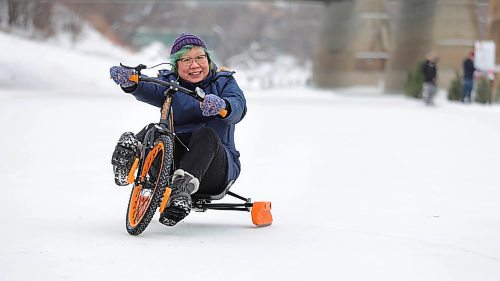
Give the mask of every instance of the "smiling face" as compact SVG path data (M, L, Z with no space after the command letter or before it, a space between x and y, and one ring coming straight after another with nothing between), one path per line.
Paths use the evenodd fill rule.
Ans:
M209 65L207 56L203 48L195 46L192 48L176 62L179 76L183 79L187 81L192 83L196 83L201 81L207 77L209 72Z

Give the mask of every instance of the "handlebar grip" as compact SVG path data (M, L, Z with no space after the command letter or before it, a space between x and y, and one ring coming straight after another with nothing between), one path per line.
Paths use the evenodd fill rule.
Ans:
M224 118L225 117L226 117L228 113L226 109L222 109L219 113L220 116Z
M127 79L129 80L136 83L139 83L139 74L133 74Z
M134 83L139 83L139 75L137 74L133 74L129 77L129 81L136 82Z

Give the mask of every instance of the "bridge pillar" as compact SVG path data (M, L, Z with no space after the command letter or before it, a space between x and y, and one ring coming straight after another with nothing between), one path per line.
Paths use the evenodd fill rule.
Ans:
M490 0L489 3L488 27L488 38L496 42L496 64L500 66L500 0Z
M389 42L389 34L388 17L386 11L386 0L346 0L342 1L334 1L327 4L321 23L315 55L313 74L313 82L320 87L341 87L355 85L377 85L383 78L383 73Z
M321 87L338 87L350 85L353 81L347 77L351 75L354 63L353 59L354 55L354 51L352 45L356 33L357 23L356 7L359 1L353 0L351 1L331 2L327 3L321 22L315 53L313 68L313 80L315 85Z
M407 0L397 3L399 7L394 15L392 20L395 24L395 28L393 37L391 41L391 49L385 72L385 93L400 92L404 89L408 76L408 72L416 62L425 58L425 54L432 50L433 42L432 34L434 26L434 14L436 5L435 0Z

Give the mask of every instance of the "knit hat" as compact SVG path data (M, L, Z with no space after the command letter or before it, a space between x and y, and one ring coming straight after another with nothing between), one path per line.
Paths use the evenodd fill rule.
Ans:
M195 45L200 46L206 49L207 48L205 43L202 39L197 36L193 34L191 34L181 33L175 40L172 46L170 54L174 54L187 45Z

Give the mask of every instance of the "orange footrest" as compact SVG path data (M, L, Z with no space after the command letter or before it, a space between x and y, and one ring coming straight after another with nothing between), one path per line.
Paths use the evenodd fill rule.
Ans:
M160 213L164 213L163 212L165 208L171 193L171 189L170 187L166 187L166 189L165 189L162 201L160 205Z
M253 224L260 227L261 226L266 226L271 225L273 220L271 212L271 202L254 202L253 205L251 212L252 220Z
M127 178L127 182L130 184L134 183L135 177L135 173L139 163L139 158L135 158L134 162L130 170Z

